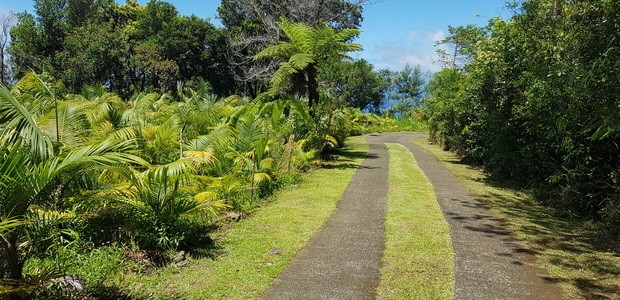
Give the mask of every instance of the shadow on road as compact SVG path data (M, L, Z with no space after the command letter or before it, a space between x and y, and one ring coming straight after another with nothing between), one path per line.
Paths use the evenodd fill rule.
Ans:
M620 240L603 230L600 225L593 222L569 217L558 208L544 207L539 200L533 199L525 193L518 183L486 178L469 177L465 175L466 179L475 181L485 186L502 192L491 192L489 188L481 188L474 197L481 203L463 203L463 205L472 207L485 206L501 213L505 218L499 220L503 227L513 229L527 241L529 249L518 250L513 253L496 253L503 256L515 257L514 264L521 264L518 259L519 251L524 251L541 256L549 264L584 276L545 279L554 282L568 282L578 289L581 296L587 299L611 299L608 295L620 295L620 259ZM465 228L491 235L503 236L507 234L506 229L481 226L468 226L471 216L464 217L456 212L446 213L446 216L463 224ZM465 164L457 159L451 158L442 160L448 164L461 165ZM474 218L494 218L480 215ZM504 242L514 242L507 238ZM454 201L464 201L457 199L450 199Z

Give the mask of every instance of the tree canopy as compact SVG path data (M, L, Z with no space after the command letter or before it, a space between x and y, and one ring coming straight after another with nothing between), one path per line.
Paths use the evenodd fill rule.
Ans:
M589 217L602 218L619 225L618 211L620 184L620 109L618 79L620 75L620 55L619 46L620 2L605 0L571 1L543 0L529 0L523 2L511 20L492 19L486 28L466 27L451 31L452 35L445 40L457 45L455 53L470 57L463 66L456 65L435 74L428 87L431 137L463 155L466 159L481 164L495 176L527 183L555 199L567 210Z
M254 0L224 0L218 9L218 13L227 32L229 46L231 50L228 57L237 81L252 92L257 93L270 80L271 76L279 66L279 60L251 60L253 56L269 45L273 45L286 40L286 36L277 25L281 18L285 18L293 23L303 23L313 27L324 23L329 27L337 30L357 28L361 25L363 6L374 1L370 0L303 0L299 1L283 0L272 1Z
M319 86L317 80L320 69L340 61L346 56L348 52L361 50L361 45L347 42L359 34L359 30L353 29L334 30L325 24L310 26L304 23L293 23L283 18L278 24L279 28L285 33L289 41L283 42L267 47L256 55L254 59L276 58L280 57L289 60L281 63L278 69L272 76L269 93L273 96L289 87L292 94L299 94L307 92L310 111L314 114L313 108L319 102Z
M24 13L19 15L18 24L11 30L12 40L10 51L16 76L20 77L31 70L44 71L62 80L71 91L78 91L86 84L103 84L113 90L125 95L148 88L164 91L175 91L178 82L189 82L195 78L202 78L208 81L216 92L223 94L230 93L231 83L224 55L225 41L220 29L215 28L209 21L193 16L180 16L174 6L166 2L153 0L143 6L131 1L122 6L111 0L35 0L35 15Z

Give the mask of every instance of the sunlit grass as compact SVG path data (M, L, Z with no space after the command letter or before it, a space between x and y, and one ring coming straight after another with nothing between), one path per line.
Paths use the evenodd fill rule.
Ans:
M410 151L401 145L397 144L387 144L390 156L388 207L386 222L386 248L384 254L381 282L378 291L379 299L452 299L454 284L454 257L451 243L449 226L446 222L436 199L432 185L420 169Z
M220 231L216 240L222 254L216 258L191 259L189 266L182 268L170 267L164 268L150 275L130 274L121 284L128 293L150 299L168 299L172 298L191 299L256 299L271 283L332 213L353 175L359 166L367 150L364 137L356 137L348 140L347 155L328 167L313 171L297 186L286 189L276 195L249 217L234 225L232 229Z
M460 163L457 157L452 153L443 151L438 146L429 144L426 138L419 138L414 141L436 157L481 201L488 206L497 217L525 244L532 250L553 277L557 278L567 292L570 299L620 299L620 254L617 241L601 235L596 226L590 223L578 220L572 220L560 217L562 215L552 208L543 206L526 192L503 187L487 179L482 171Z

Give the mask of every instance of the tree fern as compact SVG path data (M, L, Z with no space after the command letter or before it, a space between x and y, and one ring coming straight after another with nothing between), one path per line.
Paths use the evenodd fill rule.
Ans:
M312 108L319 100L317 77L317 71L323 64L333 61L341 60L347 52L361 50L361 45L350 43L351 39L360 33L358 29L346 29L337 31L329 27L324 23L313 26L302 23L293 23L283 17L277 24L290 41L282 42L264 49L256 55L253 59L284 58L288 60L281 63L279 68L273 75L270 83L269 96L275 96L279 93L285 91L293 83L290 78L301 73L306 81L303 85L308 87L309 106Z

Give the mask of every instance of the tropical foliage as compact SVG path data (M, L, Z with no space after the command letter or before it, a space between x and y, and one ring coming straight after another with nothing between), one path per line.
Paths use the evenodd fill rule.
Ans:
M361 45L347 42L359 34L359 29L349 29L335 30L323 23L313 26L302 23L293 23L284 18L277 24L290 41L280 43L267 47L256 55L254 59L277 58L282 58L288 61L282 62L270 81L271 86L268 92L272 97L288 89L289 94L307 94L309 101L310 114L315 115L314 107L318 104L320 97L318 81L318 72L325 66L342 60L348 52L362 50Z
M154 0L142 5L133 0L121 5L112 0L34 0L34 13L19 13L8 45L2 45L2 81L0 91L0 297L7 293L24 298L63 298L49 285L62 284L83 285L89 292L104 291L109 279L125 272L140 272L168 264L173 253L182 250L208 254L214 228L251 213L266 197L284 185L294 183L321 158L330 160L348 136L372 131L423 130L424 113L414 110L424 81L419 70L409 67L406 73L375 71L367 61L350 59L347 54L362 48L352 40L359 34L363 1L302 1L279 8L249 0L236 2L223 1L220 12L225 28L215 28L208 19L180 15L172 4ZM381 112L386 100L417 99L401 108L399 120L367 114L362 111ZM247 48L237 48L249 35L258 38ZM261 76L244 77L262 66Z
M431 138L464 155L467 160L484 165L485 169L496 177L508 179L527 184L561 207L568 215L605 220L616 232L620 226L620 184L618 180L620 167L620 128L618 88L617 80L620 70L617 63L620 57L617 43L620 5L618 1L598 0L584 1L530 0L517 7L515 16L508 21L493 19L486 28L467 28L453 29L454 37L448 40L459 55L457 61L468 62L461 68L446 69L434 75L428 87Z
M208 93L208 89L185 89L180 102L165 94L138 94L127 102L101 88L86 88L83 94L62 94L63 86L47 77L30 73L14 85L12 90L0 86L0 186L0 235L3 248L0 275L5 279L32 281L63 272L62 266L48 263L43 258L58 257L58 253L85 253L89 248L113 244L135 245L141 249L172 250L209 234L208 228L227 210L246 211L260 199L310 165L313 155L303 150L304 140L314 129L303 100L294 98L262 103L239 97L223 99ZM47 270L33 267L33 263L42 264ZM24 273L24 267L34 273Z
M224 48L226 43L222 32L207 20L192 16L180 16L174 6L162 1L150 1L145 5L140 5L134 0L122 5L112 0L69 1L65 0L34 0L35 15L24 13L18 14L18 23L11 31L12 40L9 49L14 73L18 79L31 70L44 71L59 79L73 92L79 92L85 84L97 85L104 84L117 93L126 96L149 89L160 91L176 91L176 83L180 81L193 83L195 78L204 78L216 92L223 95L232 92L232 77L225 65Z

